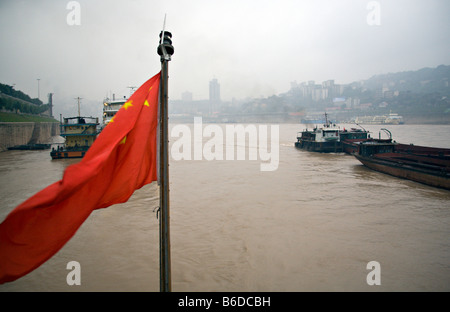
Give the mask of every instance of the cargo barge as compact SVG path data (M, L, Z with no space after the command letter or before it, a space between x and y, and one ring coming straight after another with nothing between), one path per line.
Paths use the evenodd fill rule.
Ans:
M410 145L391 142L383 142L375 140L373 141L365 141L358 143L358 150L354 155L362 164L374 170L394 176L436 187L450 190L450 149Z

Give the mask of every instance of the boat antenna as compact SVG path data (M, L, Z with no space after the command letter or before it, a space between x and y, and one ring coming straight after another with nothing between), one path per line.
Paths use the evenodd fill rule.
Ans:
M76 99L77 100L78 104L78 117L80 117L81 116L80 111L80 100L83 98L78 97L74 99Z

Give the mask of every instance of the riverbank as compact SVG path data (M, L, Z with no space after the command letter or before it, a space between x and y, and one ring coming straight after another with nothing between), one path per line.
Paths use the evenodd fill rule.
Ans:
M32 144L51 143L51 137L59 135L59 123L55 122L0 122L0 151L4 151L11 147L18 145Z

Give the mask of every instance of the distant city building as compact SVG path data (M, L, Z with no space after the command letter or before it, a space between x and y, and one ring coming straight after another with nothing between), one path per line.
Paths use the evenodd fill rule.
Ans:
M183 93L182 94L181 99L183 100L181 101L185 101L189 102L193 100L193 94L191 92L187 91Z
M221 101L220 96L220 84L219 84L217 79L215 78L209 82L209 92L210 110L210 114L214 113L218 108L219 105Z
M328 81L324 81L322 84L323 89L324 88L333 87L334 85L334 80L326 80Z
M344 89L344 85L335 84L335 80L328 80L321 83L323 84L316 84L314 80L310 80L310 81L299 84L295 81L291 83L291 91L297 94L306 99L310 99L314 101L319 101L327 99L331 99L335 97L338 97L342 95Z

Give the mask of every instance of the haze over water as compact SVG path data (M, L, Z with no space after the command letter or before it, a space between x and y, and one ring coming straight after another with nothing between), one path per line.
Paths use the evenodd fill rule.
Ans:
M304 125L280 124L280 159L278 169L270 172L260 172L260 161L182 161L170 161L172 291L450 291L450 192L376 172L362 166L353 156L342 154L321 154L299 150L294 147L297 132L305 129ZM0 285L0 291L159 291L159 228L154 210L159 204L157 184L153 183L135 192L128 202L93 212L72 239L50 260L28 275L14 282ZM0 153L0 221L19 204L46 186L61 179L65 167L79 160L50 160L49 151L8 151ZM400 125L388 127L397 142L450 148L450 137L441 135L450 133L450 126ZM371 261L379 261L381 269L381 286L369 286L366 281L367 273L366 264ZM81 266L81 286L67 286L68 261L78 261ZM364 126L373 131L372 136L378 136L378 130L384 126Z

